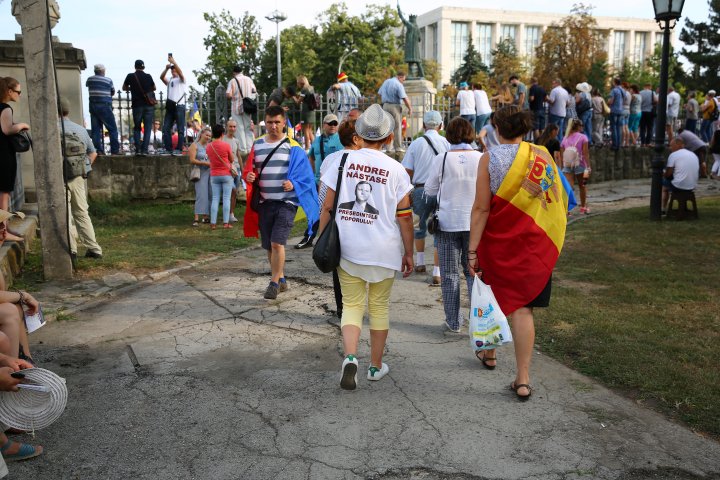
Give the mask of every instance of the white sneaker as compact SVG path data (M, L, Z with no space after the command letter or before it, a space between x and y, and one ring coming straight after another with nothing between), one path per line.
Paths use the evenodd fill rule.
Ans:
M342 364L340 385L342 389L349 390L356 390L357 380L358 359L353 355L351 354L346 356Z
M233 215L235 214L231 214L230 217L230 223L234 223L238 222L238 219Z
M377 381L381 379L389 373L389 367L386 363L382 363L382 367L378 369L378 368L374 366L370 366L368 370L367 379L373 381Z

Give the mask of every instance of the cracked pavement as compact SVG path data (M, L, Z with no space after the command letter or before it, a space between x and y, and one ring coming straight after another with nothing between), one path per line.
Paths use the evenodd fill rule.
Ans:
M391 327L385 359L391 371L381 382L366 381L369 354L367 325L361 339L358 389L351 393L338 388L342 352L338 320L335 316L331 276L316 271L309 250L288 250L287 274L290 288L273 302L261 298L270 275L264 251L250 249L148 282L142 282L120 294L75 310L76 320L51 323L30 337L36 361L68 379L69 401L65 415L31 441L44 445L45 453L34 460L9 465L13 478L107 479L518 479L557 480L592 479L720 479L720 445L616 394L537 352L533 365L534 397L527 403L518 402L508 387L515 373L511 345L498 351L498 369L485 371L472 353L465 335L444 333L440 289L429 287L421 274L395 281L391 304Z

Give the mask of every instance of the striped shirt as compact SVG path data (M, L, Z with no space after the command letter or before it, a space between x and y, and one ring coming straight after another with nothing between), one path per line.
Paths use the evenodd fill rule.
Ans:
M288 171L290 160L291 143L288 141L277 149L261 173L259 180L262 201L268 200L283 201L297 206L298 200L294 190L287 192L283 191L283 184L288 178ZM254 167L255 171L259 171L266 158L282 140L272 143L266 142L266 137L262 137L255 142L254 147Z
M115 92L113 83L111 79L107 77L99 75L93 75L87 79L86 83L89 93L89 99L92 103L94 101L111 102L112 100L112 96Z

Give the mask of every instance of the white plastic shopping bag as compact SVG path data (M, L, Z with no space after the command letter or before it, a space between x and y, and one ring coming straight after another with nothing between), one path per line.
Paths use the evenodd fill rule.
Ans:
M471 295L471 302L469 328L469 333L471 346L475 351L493 349L512 341L512 336L506 316L502 312L490 286L482 282L477 275L474 280Z

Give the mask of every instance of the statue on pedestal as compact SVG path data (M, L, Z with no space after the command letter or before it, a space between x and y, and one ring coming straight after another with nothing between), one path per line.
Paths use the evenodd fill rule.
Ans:
M59 5L56 0L49 0L48 4L49 10L50 29L55 27L61 17ZM20 24L20 6L18 0L12 0L11 7L12 14Z
M408 78L424 78L424 72L421 59L420 44L421 40L420 29L417 24L417 15L409 15L409 21L404 18L398 1L397 7L399 16L403 23L406 31L405 36L405 43L404 47L405 55L404 61L408 63Z

